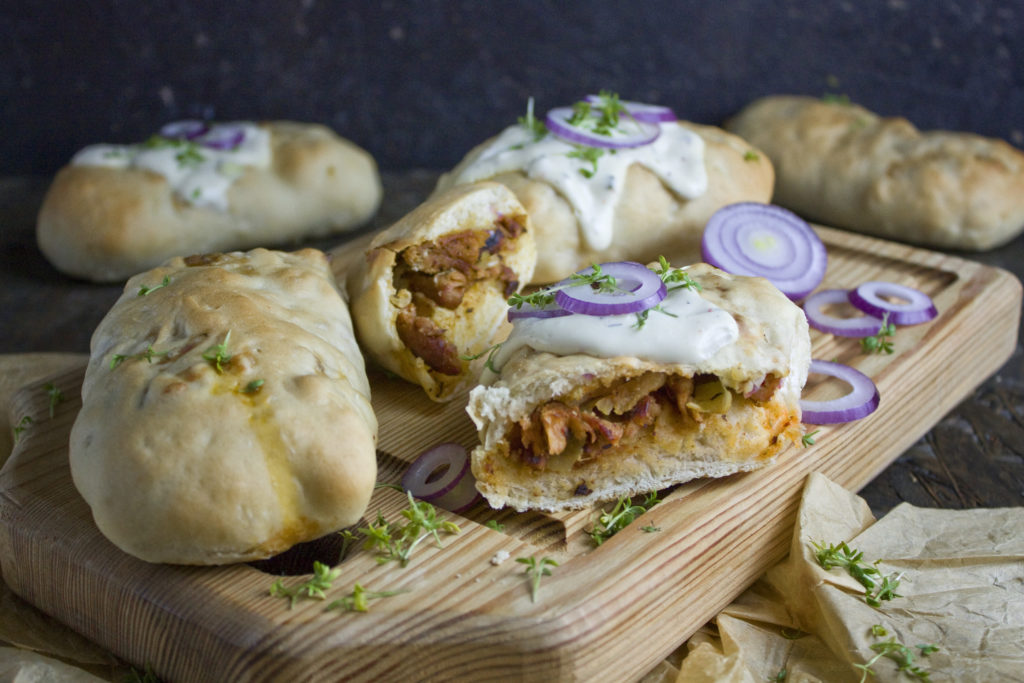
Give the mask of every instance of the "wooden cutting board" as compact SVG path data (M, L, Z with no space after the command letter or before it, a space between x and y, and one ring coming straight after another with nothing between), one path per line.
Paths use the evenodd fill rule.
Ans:
M52 378L65 397L50 417L50 399L42 381L20 390L12 403L11 424L32 418L0 475L0 563L5 581L22 597L138 667L149 667L163 680L214 681L351 680L626 680L643 675L786 553L804 477L813 470L854 491L866 484L1008 358L1015 345L1021 306L1021 284L1007 272L950 256L821 227L831 260L823 287L851 287L872 278L914 285L933 297L941 314L934 322L898 330L894 355L862 355L857 342L812 332L814 357L850 363L874 378L881 394L881 408L868 418L846 425L821 427L812 448L790 447L767 469L723 479L692 482L663 493L664 502L598 548L587 534L593 511L556 515L494 511L480 505L464 515L441 513L461 526L461 534L443 537L444 548L424 542L405 567L378 563L372 553L358 548L346 555L327 601L346 596L357 582L369 591L402 591L372 602L367 613L325 611L325 601L287 602L268 593L277 571L299 571L285 583L305 581L314 557L331 564L338 562L339 535L297 549L269 563L206 568L146 564L120 552L99 533L71 481L67 464L67 436L78 409L82 367ZM371 372L374 405L380 421L380 480L396 483L406 465L423 449L445 439L472 446L477 438L460 401L441 405L427 401L417 387ZM407 501L394 489L377 490L366 516L398 521ZM560 563L543 581L535 603L519 557L552 557ZM809 388L808 398L820 398L836 389L825 382ZM484 525L491 519L505 525L500 532Z

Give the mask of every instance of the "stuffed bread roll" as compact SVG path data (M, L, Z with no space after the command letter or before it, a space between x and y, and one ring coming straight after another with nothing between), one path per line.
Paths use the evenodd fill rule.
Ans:
M368 504L376 481L376 422L363 362L353 335L348 311L322 253L311 249L288 253L260 250L179 258L129 280L123 293L94 332L82 393L82 407L70 434L70 465L74 484L91 509L99 530L121 550L147 561L189 564L218 564L266 558L297 544L356 523Z
M660 121L633 120L646 105L622 105L615 96L599 96L575 125L557 109L548 114L546 126L528 112L527 118L473 149L453 170L439 178L438 191L463 183L489 179L505 184L517 194L535 224L538 259L531 283L552 283L585 266L613 260L651 261L664 254L684 263L700 260L700 239L704 225L717 208L740 201L770 202L774 177L771 162L744 140L718 128L675 120L669 111Z
M643 312L603 316L578 314L516 319L513 331L491 361L498 374L486 372L481 385L472 389L467 410L479 430L480 443L470 457L478 489L494 508L558 510L578 509L600 501L656 490L698 477L719 477L764 466L788 443L801 436L799 398L811 363L808 327L802 311L765 279L730 275L703 263L684 269L664 269L670 291L656 307Z
M44 255L60 272L98 282L120 281L175 256L285 244L353 229L372 218L383 196L376 162L367 152L324 126L287 121L208 124L194 120L169 124L145 142L131 145L92 145L81 150L57 174L42 203L37 224L37 242Z
M363 350L381 366L422 387L432 400L446 401L475 381L481 362L466 360L488 349L505 318L507 297L519 290L531 276L536 257L532 222L512 192L495 182L460 186L429 200L373 239L363 260L346 275L357 334Z

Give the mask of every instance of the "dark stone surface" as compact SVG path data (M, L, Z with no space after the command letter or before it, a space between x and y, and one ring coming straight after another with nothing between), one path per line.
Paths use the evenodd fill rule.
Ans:
M481 2L477 0L401 2L236 1L200 3L41 0L27 4L6 0L0 10L0 175L51 174L79 148L94 142L131 142L144 139L162 123L180 117L285 118L322 122L370 150L384 169L449 168L472 146L516 119L532 94L541 112L606 87L627 98L669 104L685 119L717 124L756 96L777 93L842 93L884 115L904 115L920 127L970 130L1024 145L1024 43L1017 34L1024 23L1024 5L1018 0L731 0L723 3L701 0Z

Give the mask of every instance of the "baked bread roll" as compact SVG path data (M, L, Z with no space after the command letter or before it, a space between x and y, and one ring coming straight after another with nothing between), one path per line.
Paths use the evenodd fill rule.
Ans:
M640 328L626 314L603 317L582 315L520 319L492 363L501 374L485 373L482 384L471 391L467 410L479 430L480 444L470 455L478 489L492 506L553 511L582 508L600 501L657 490L698 477L720 477L765 466L785 445L801 436L799 399L810 365L810 343L807 323L801 309L764 279L731 275L702 263L683 269L702 289L680 288L671 292Z
M258 249L248 252L178 258L129 280L123 293L95 331L82 391L82 407L70 434L70 465L74 484L91 509L99 530L123 551L147 561L207 565L267 558L297 544L358 522L368 503L376 481L376 422L363 363L352 332L348 311L322 253L311 249L288 253Z
M58 172L42 203L37 224L37 242L44 255L60 272L98 282L120 281L176 256L285 244L355 228L372 218L381 202L382 188L375 162L368 153L323 126L290 122L220 124L190 131L180 123L136 146L95 145L81 150L68 165Z
M1003 141L966 133L940 131L920 132L904 118L882 118L858 105L798 96L771 96L754 101L726 123L726 128L757 145L772 159L777 175L774 202L817 222L887 238L933 247L984 251L1007 243L1024 229L1024 153Z
M540 139L526 125L518 124L473 149L453 170L439 178L438 191L466 182L491 180L505 184L517 194L536 227L538 258L531 283L551 283L594 263L620 260L649 261L664 255L685 263L699 261L702 229L712 214L724 205L742 201L768 202L771 198L774 174L769 159L741 138L714 127L679 121L658 124L661 133L653 143L629 149L602 150L592 163L580 158L580 151L595 150L565 142L548 133ZM602 224L601 215L606 208L607 225Z
M449 400L475 381L484 358L472 362L466 358L479 355L489 348L507 313L507 297L521 289L532 273L536 257L532 222L511 190L496 182L460 186L435 196L374 238L362 259L346 276L358 338L365 353L383 367L418 385L435 401Z

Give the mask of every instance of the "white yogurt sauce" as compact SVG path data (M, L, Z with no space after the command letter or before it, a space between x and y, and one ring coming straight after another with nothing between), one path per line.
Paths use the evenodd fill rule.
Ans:
M568 156L579 148L549 133L539 140L525 126L515 125L506 129L472 162L456 176L455 183L467 183L485 179L504 172L521 171L528 177L547 182L558 190L572 206L587 245L594 250L606 249L611 244L614 213L624 186L627 170L634 163L639 163L658 176L670 190L687 200L700 196L707 190L707 175L704 163L704 142L700 136L675 122L660 124L660 134L654 142L634 148L607 150L598 158L596 171L589 179L580 171L593 169L589 161Z
M693 365L708 359L724 346L734 343L739 337L738 325L732 315L702 298L698 292L685 287L672 290L659 305L662 310L650 310L642 327L637 326L637 314L594 316L575 314L551 318L519 318L514 321L512 332L495 354L492 364L498 371L523 346L560 355L579 353L608 358L620 356L630 356L653 362Z
M270 132L252 123L233 122L227 125L241 129L245 135L238 147L230 150L221 150L203 146L200 139L193 143L170 143L165 146L148 144L122 145L99 144L86 147L73 156L71 165L102 166L121 169L134 168L149 170L166 178L175 193L192 204L226 210L228 206L227 192L246 167L267 168L271 162Z

